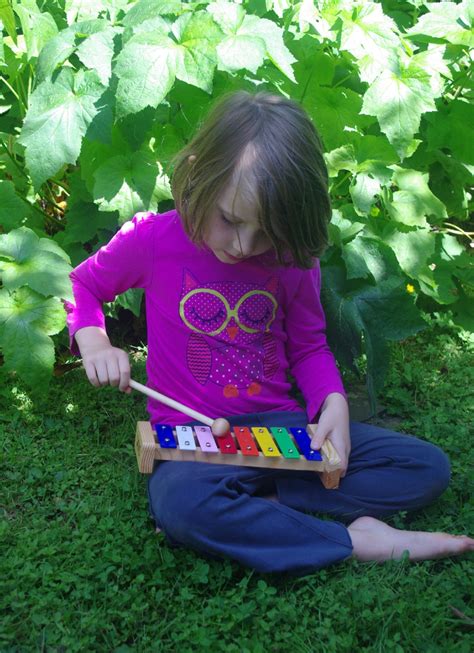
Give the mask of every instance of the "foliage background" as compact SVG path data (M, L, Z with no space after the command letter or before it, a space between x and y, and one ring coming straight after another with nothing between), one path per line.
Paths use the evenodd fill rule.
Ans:
M171 155L190 137L212 101L226 91L241 88L275 90L301 101L325 139L334 208L330 246L323 261L326 309L332 343L343 366L366 375L372 396L386 376L384 400L393 428L423 436L443 447L452 460L453 479L443 498L419 513L394 516L393 526L472 533L472 433L473 307L471 190L474 160L471 57L473 2L306 0L301 2L253 0L241 4L152 0L0 0L0 169L0 475L5 482L0 509L0 651L7 653L34 651L208 651L380 651L472 652L472 562L467 558L408 564L406 560L381 566L349 562L302 579L264 578L227 561L209 561L184 549L172 549L158 539L146 517L145 482L137 473L130 434L144 403L137 395L124 400L113 388L93 389L78 370L59 380L51 375L54 363L68 359L62 299L70 296L68 271L109 239L136 210L170 208L169 180ZM124 305L139 315L140 294L127 293L108 309L112 316ZM144 355L139 350L132 355L139 379L144 380ZM29 394L28 385L46 389L42 399ZM426 324L431 328L400 343L390 343L421 331Z
M14 371L33 386L47 386L56 355L65 351L63 298L70 298L68 271L108 240L118 227L138 210L166 211L172 204L169 186L171 156L190 138L212 101L226 91L244 88L273 90L301 101L320 131L326 148L334 209L330 246L323 260L324 298L332 346L342 366L365 372L372 401L388 370L388 341L404 338L425 327L424 313L448 310L456 324L472 330L474 323L471 200L474 154L472 88L473 1L454 2L339 0L212 2L179 2L175 0L1 0L0 13L4 31L0 43L0 281L0 347L4 357L0 375ZM139 315L140 292L128 292L116 301Z

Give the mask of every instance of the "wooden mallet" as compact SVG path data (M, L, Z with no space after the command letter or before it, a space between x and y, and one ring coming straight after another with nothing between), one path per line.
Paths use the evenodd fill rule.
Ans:
M166 396L142 384L130 379L129 384L130 387L162 403L187 415L191 418L197 420L210 427L214 436L219 437L224 435L230 431L230 425L228 421L222 418L213 419L186 406L181 403Z

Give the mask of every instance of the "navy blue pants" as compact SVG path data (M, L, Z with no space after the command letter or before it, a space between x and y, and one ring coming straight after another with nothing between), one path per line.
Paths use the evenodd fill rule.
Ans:
M352 449L347 473L337 490L325 490L318 475L312 472L276 470L190 462L165 462L157 464L149 480L148 489L151 515L173 545L183 545L212 556L228 557L261 572L284 572L301 575L348 558L352 552L352 542L345 524L365 514L382 519L402 510L418 509L432 502L445 490L449 482L450 468L448 458L438 447L417 438L366 424L351 422ZM304 412L277 412L228 417L231 425L305 427L308 421ZM278 495L279 503L262 497L272 492ZM322 519L308 513L324 515Z

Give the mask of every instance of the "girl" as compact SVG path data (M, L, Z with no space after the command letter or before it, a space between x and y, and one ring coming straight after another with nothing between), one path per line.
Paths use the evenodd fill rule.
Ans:
M402 510L421 508L439 497L449 482L449 462L441 450L427 442L365 424L349 423L348 406L339 373L325 339L325 321L319 297L320 275L318 259L327 243L327 227L331 211L327 187L328 181L319 138L306 113L294 102L273 94L239 92L222 100L191 143L177 156L173 180L173 193L177 209L161 215L140 214L124 225L108 245L77 267L72 274L76 306L70 306L68 320L75 353L79 349L89 381L96 386L111 384L129 393L130 368L127 353L112 346L104 329L103 304L131 287L145 288L148 338L148 385L210 416L226 416L232 425L299 426L319 422L311 445L316 449L329 437L343 461L344 477L338 490L325 490L316 474L208 464L167 462L157 465L149 481L150 510L158 529L163 529L169 540L212 555L227 556L260 571L282 571L303 574L352 556L360 560L399 558L406 549L413 560L453 555L474 548L474 539L438 533L412 533L393 529L379 520ZM149 399L148 406L151 423L190 424L188 417ZM289 394L288 371L293 375L306 401L306 414ZM307 513L319 511L335 520L321 520Z

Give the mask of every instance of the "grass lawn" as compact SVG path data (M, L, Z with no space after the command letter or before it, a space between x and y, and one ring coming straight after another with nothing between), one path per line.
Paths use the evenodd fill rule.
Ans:
M207 560L187 550L169 548L162 535L156 536L147 512L145 478L138 473L133 448L135 421L146 418L144 398L135 393L130 398L111 388L97 390L88 384L81 369L54 379L45 399L35 399L15 383L0 390L0 470L2 485L0 508L0 653L99 651L120 653L208 651L245 652L312 652L407 651L471 653L474 649L473 556L410 564L406 560L378 565L350 561L299 579L259 575L228 561ZM474 513L472 501L472 441L474 369L474 339L434 323L427 332L394 347L394 363L381 402L386 408L382 422L442 445L452 461L453 481L444 495L432 506L416 514L398 514L390 523L415 529L474 533ZM134 366L136 379L144 381L144 359L137 354Z

